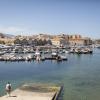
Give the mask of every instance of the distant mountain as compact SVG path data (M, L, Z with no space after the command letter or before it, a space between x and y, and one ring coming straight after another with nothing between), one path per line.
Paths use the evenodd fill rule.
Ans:
M5 36L11 38L16 36L9 34L5 34Z
M0 37L3 38L12 38L16 36L10 34L0 33Z

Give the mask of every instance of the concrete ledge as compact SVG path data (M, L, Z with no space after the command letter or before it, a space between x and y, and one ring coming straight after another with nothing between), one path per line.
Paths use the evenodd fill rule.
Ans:
M56 100L57 97L61 90L61 87L57 86L52 86L37 84L32 84L30 85L26 84L17 89L13 91L12 92L10 97L6 97L8 96L6 95L2 97L0 97L0 100Z

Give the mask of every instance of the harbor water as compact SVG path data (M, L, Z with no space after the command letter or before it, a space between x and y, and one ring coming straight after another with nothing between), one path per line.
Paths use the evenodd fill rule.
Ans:
M100 51L99 49L95 49L93 53L94 54L66 54L68 61L62 61L60 62L48 60L44 61L36 62L38 61L26 62L27 61L23 62L0 62L0 94L1 96L5 94L5 85L8 81L11 82L13 89L14 89L20 86L24 83L34 83L57 84L65 86L62 94L62 99L65 100L99 100L100 98Z

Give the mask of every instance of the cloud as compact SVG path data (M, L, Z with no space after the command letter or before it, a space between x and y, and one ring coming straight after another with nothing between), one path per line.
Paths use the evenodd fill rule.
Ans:
M25 30L24 28L14 27L0 27L0 32L3 33L4 33L17 34L18 32L18 34L22 32L22 33L26 31Z

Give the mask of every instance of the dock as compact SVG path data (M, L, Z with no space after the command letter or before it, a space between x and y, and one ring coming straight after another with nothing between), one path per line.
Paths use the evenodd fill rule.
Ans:
M9 98L7 95L0 97L0 100L57 100L59 95L57 94L60 94L62 87L58 86L52 86L37 84L32 84L30 85L26 84L24 85L23 85L19 88L15 89L17 90L12 91L11 95Z

